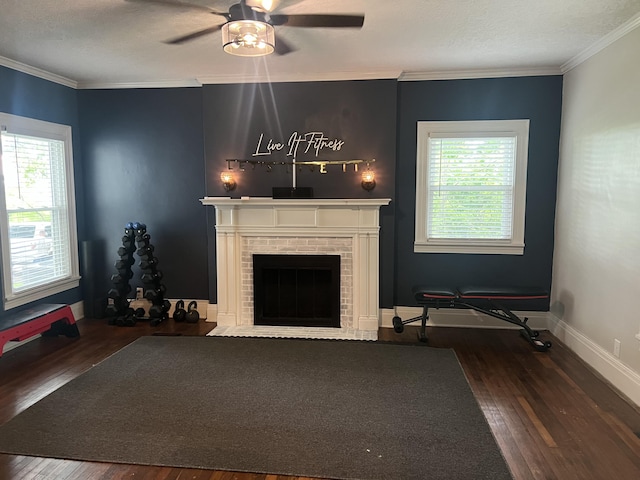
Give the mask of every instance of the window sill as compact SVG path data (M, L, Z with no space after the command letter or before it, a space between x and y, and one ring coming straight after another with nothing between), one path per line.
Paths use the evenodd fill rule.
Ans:
M465 254L488 254L511 255L524 255L524 245L471 245L435 244L427 244L414 242L414 253L442 253Z
M80 283L80 279L79 275L74 277L66 278L56 282L43 286L34 288L5 299L4 307L5 311L17 307L75 288L79 287Z

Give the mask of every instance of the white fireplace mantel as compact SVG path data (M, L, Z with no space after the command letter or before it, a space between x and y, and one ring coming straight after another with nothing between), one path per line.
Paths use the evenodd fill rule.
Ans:
M360 199L293 199L206 197L200 200L204 206L215 206L217 283L217 324L226 326L253 325L251 254L339 254L341 258L341 327L358 330L377 331L379 323L379 208L390 203L390 198Z

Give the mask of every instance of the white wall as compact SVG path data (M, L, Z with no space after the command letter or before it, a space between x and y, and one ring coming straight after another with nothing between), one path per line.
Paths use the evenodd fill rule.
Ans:
M554 261L551 311L558 324L554 332L633 401L640 405L640 339L636 338L640 331L640 28L636 28L565 74ZM619 359L613 355L614 339L621 341Z

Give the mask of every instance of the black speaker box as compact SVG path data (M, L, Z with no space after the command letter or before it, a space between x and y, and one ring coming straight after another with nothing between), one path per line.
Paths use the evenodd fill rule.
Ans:
M313 191L312 187L272 187L272 198L276 199L297 198L313 198Z

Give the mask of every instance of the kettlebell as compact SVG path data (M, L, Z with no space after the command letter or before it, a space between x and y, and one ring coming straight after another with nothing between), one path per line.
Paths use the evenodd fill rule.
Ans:
M199 320L199 314L197 310L197 302L195 301L191 301L188 306L185 318L188 323L197 323Z
M173 315L173 319L177 322L183 322L185 319L186 313L187 313L184 309L184 300L180 300L176 302L176 306Z

